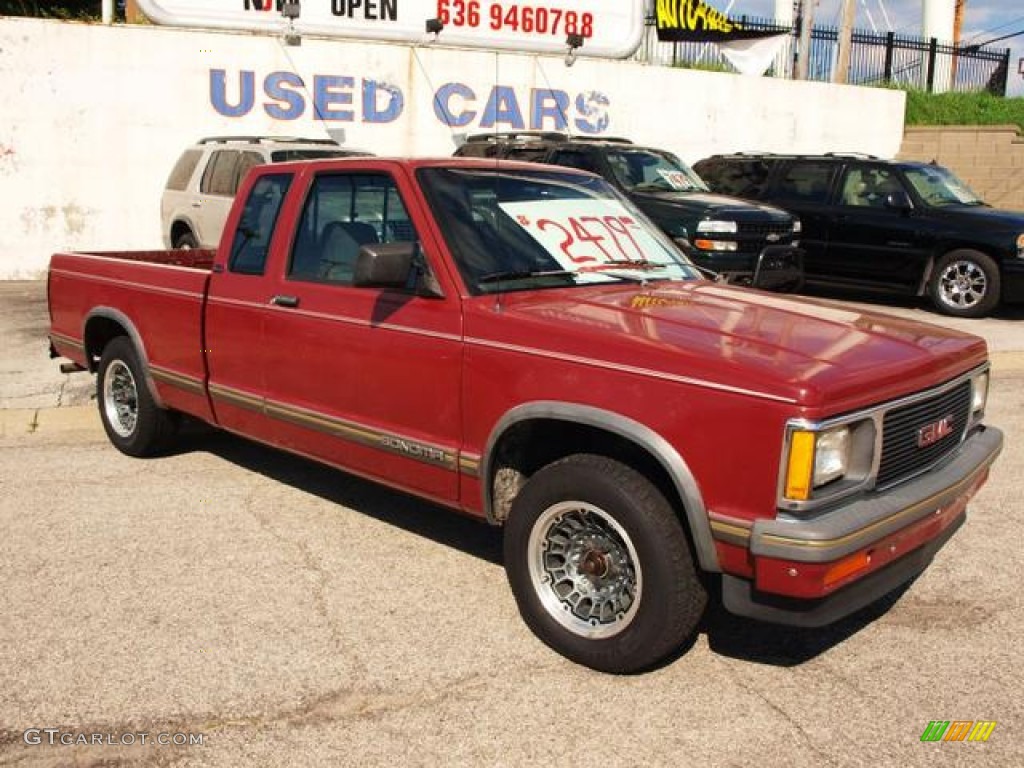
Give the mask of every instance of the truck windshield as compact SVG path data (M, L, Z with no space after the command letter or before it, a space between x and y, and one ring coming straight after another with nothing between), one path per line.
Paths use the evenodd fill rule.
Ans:
M631 191L660 190L682 192L709 192L708 188L695 172L671 153L644 149L622 149L608 152L607 161L616 178L623 187Z
M672 243L637 208L600 178L555 171L495 168L422 168L418 173L424 192L465 282L473 294L628 281L697 279L700 275Z
M904 170L907 178L918 194L928 205L937 207L965 205L986 205L983 201L963 182L947 169L940 166L923 166Z

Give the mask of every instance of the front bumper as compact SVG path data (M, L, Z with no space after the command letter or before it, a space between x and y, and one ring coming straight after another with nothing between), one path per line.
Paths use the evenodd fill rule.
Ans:
M1002 301L1009 304L1024 303L1024 259L1019 258L1005 258L1002 265L1001 274L1002 289L1001 294Z
M939 468L889 490L845 504L809 520L777 519L758 521L745 531L734 526L718 526L734 544L744 538L753 566L753 580L723 575L723 601L729 612L777 623L816 626L830 623L870 603L917 575L964 521L968 501L986 481L989 468L1002 449L1003 432L989 426L971 435L951 458Z

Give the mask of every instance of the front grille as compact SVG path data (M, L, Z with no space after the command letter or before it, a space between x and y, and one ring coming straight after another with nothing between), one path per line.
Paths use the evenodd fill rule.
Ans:
M956 448L964 436L969 414L971 399L971 381L966 381L952 389L922 401L894 409L885 414L883 422L883 437L880 464L875 487L887 486L922 471ZM934 425L951 416L951 428L947 434L924 448L919 445L922 430Z
M740 234L748 236L754 236L763 238L770 234L775 234L785 238L790 235L792 230L791 225L785 222L754 222L740 221L738 224L738 230Z
M787 245L792 242L793 236L791 226L783 222L742 222L738 222L739 249L745 253L758 253L769 245ZM768 235L774 235L778 238L769 241Z

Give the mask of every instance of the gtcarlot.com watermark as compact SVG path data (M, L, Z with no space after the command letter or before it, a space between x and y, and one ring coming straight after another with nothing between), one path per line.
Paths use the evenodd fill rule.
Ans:
M55 728L29 728L24 731L23 736L24 743L28 745L103 746L133 746L137 745L178 746L204 746L205 734L201 733L171 732L131 732L119 733L81 732L67 731Z

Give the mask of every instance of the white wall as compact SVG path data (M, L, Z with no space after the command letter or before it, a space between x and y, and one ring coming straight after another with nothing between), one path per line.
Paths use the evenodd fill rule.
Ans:
M300 47L286 47L278 38L141 26L104 26L6 18L0 20L0 201L0 279L41 276L51 251L69 249L139 249L160 247L159 200L165 178L183 147L206 135L252 133L323 136L327 126L345 128L348 144L382 154L451 154L455 145L438 105L465 124L454 132L537 127L556 129L564 118L573 132L618 135L672 150L690 162L720 151L856 151L895 156L902 138L904 98L900 92L642 66L634 63L580 59L570 69L558 58L304 38ZM316 88L327 120L315 120ZM243 97L246 82L252 82L251 103Z

